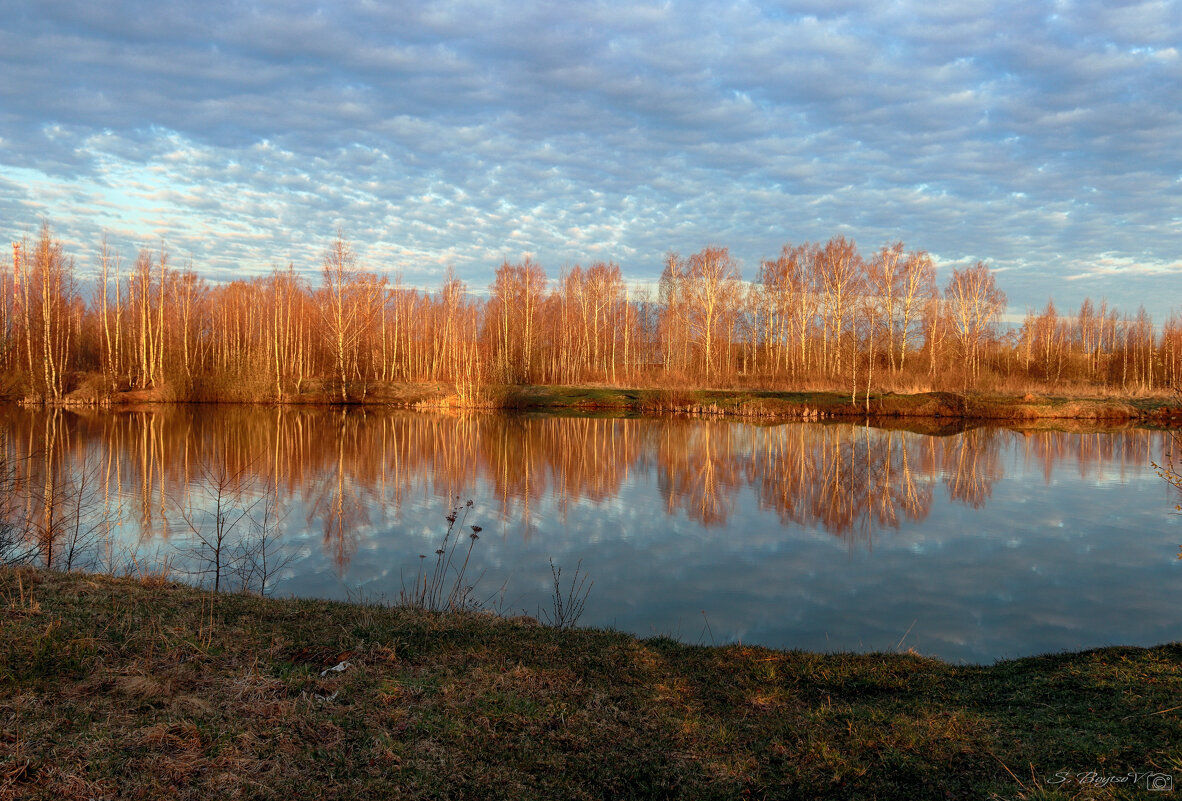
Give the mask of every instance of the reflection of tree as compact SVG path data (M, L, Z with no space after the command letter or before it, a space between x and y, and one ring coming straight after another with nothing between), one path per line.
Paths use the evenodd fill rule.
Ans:
M560 512L565 515L570 503L584 499L598 503L616 497L629 471L641 455L641 427L634 421L616 419L482 416L478 421L479 440L465 452L470 462L476 452L501 506L502 520L522 519L524 535L529 535L532 507L549 494L555 498Z
M354 481L346 467L346 455L353 432L347 416L342 412L340 416L340 431L336 443L336 463L311 484L311 491L308 495L311 501L307 519L310 526L318 516L323 526L323 543L326 551L331 554L339 573L344 574L356 550L359 527L369 523L368 513L369 507L360 494L358 483Z
M708 526L725 524L742 472L741 446L747 428L723 422L676 419L663 422L657 441L656 456L659 489L670 514L680 509L691 519Z
M538 469L543 456L539 452L540 445L535 422L522 417L512 416L492 424L481 426L480 445L483 461L501 507L502 519L506 521L516 517L522 521L523 536L528 538L531 530L531 506L544 496L546 487L545 473ZM519 506L515 515L514 510L515 502Z
M870 543L875 527L897 528L903 519L920 520L929 514L932 498L930 482L922 480L913 463L913 445L920 435L864 428L791 424L765 431L751 463L749 475L762 508L774 509L783 521L807 526L818 525L836 536Z
M929 481L919 482L909 460L908 440L912 435L897 431L872 432L870 428L863 428L863 434L868 470L867 492L869 516L878 527L898 528L902 520L923 520L931 511L932 489Z
M877 532L927 517L932 506L934 481L942 480L953 500L980 509L1003 474L1000 449L1013 443L1049 478L1055 467L1075 458L1081 476L1102 479L1108 470L1146 469L1162 434L1135 430L1079 434L975 429L948 438L843 425L792 424L758 427L719 420L574 418L286 407L175 407L106 413L0 408L7 461L19 475L21 515L49 532L63 527L61 496L78 483L80 465L88 465L101 508L118 510L126 498L134 529L147 539L168 536L166 508L174 508L202 488L199 466L217 461L232 471L250 470L258 487L271 486L280 504L303 503L305 514L287 518L284 529L299 525L321 530L324 547L342 571L348 566L363 529L396 520L405 498L428 496L446 501L491 494L498 499L506 524L520 524L527 535L540 500L554 503L562 516L576 502L605 503L618 497L632 472L653 472L666 513L680 513L705 526L724 525L733 514L739 492L749 486L761 508L775 512L783 522L821 528L848 541L870 543ZM108 518L108 528L118 528L118 514ZM48 548L57 560L57 537Z
M636 462L640 454L641 427L634 421L615 419L580 419L544 418L536 421L552 485L564 509L570 501L582 499L601 502L611 499L618 494L631 466Z
M833 535L848 537L853 533L855 520L859 517L855 508L864 496L862 489L866 484L868 478L864 471L864 460L855 458L855 449L848 439L854 430L843 428L823 428L826 437L821 445L818 475L819 480L811 497L810 514Z
M960 501L976 509L984 506L986 500L991 496L993 484L1004 475L999 454L999 437L997 429L975 428L944 441L943 463L945 467L945 483L953 500Z
M909 519L924 519L928 515L932 501L932 489L930 483L925 481L921 483L916 478L923 475L912 467L911 458L907 443L915 438L895 431L899 439L898 490L899 507Z
M1045 481L1049 482L1056 467L1065 460L1076 459L1080 478L1102 480L1107 477L1106 471L1116 469L1123 481L1129 468L1140 469L1151 460L1153 440L1158 436L1147 430L1128 429L1117 431L1074 433L1059 431L1023 431L1026 463L1041 462Z
M122 511L107 493L103 464L94 441L74 436L72 417L59 408L50 408L38 415L25 418L30 424L22 431L10 429L4 436L0 461L0 475L5 497L0 500L0 517L6 533L19 541L8 542L10 553L20 555L21 561L36 561L48 568L66 570L97 567L106 557L108 566L111 528L116 524Z

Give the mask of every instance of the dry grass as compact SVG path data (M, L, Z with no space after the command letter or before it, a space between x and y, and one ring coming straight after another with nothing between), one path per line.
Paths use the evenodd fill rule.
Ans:
M1174 771L1182 781L1182 711L1182 646L1113 649L1019 660L990 667L958 667L909 655L818 655L747 647L697 648L662 639L641 641L619 633L523 625L482 614L442 614L325 602L218 596L153 582L8 569L0 574L0 799L183 798L867 798L1106 797L1113 792L1050 782L1060 772ZM320 674L345 660L347 670Z

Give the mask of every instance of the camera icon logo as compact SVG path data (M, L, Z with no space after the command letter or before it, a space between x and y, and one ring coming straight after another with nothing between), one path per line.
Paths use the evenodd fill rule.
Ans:
M1152 791L1172 792L1174 788L1173 781L1173 776L1169 774L1153 773L1146 777L1147 790Z

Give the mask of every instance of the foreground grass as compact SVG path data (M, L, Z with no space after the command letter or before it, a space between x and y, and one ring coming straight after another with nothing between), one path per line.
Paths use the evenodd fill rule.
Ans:
M1182 776L1182 646L1109 649L1004 662L991 667L955 666L911 655L821 655L738 646L696 647L596 630L561 631L479 614L433 615L409 610L305 600L264 600L112 578L2 568L0 575L0 797L9 798L768 798L1070 798L1146 794L1086 779L1150 771ZM348 669L320 675L344 660Z

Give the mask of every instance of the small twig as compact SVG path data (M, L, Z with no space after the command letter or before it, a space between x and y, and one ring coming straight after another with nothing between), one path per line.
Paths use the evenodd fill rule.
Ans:
M712 646L716 645L712 631L705 610L701 610L704 620L704 625L703 634L709 632L710 640ZM703 637L699 636L699 645L701 642Z
M896 645L894 649L897 652L917 621L917 619L915 619L904 634Z
M1181 705L1170 708L1161 710L1155 712L1135 714L1121 718L1122 722L1123 721L1139 717L1146 717L1160 715L1182 709L1182 705Z
M996 760L1005 770L1019 785L1024 791L1028 791L1028 789L1024 783L1011 771L999 757L990 750L986 748L986 752Z

